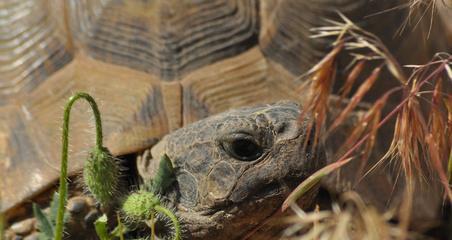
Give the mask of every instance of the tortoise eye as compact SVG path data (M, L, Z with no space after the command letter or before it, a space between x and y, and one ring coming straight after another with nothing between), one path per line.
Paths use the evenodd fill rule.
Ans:
M232 157L238 160L245 161L252 161L258 159L263 153L263 148L257 144L255 140L251 136L244 134L238 134L229 139L222 142L222 146L227 153Z

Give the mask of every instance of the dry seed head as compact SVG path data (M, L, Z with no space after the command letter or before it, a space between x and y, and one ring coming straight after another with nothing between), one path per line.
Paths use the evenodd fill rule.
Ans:
M355 107L359 104L364 96L371 88L378 78L381 68L377 68L375 69L374 69L370 76L362 83L348 104L345 108L336 119L330 127L329 131L333 130L341 124Z
M307 126L307 133L311 134L312 127L315 129L314 136L307 136L303 147L307 148L308 139L313 139L312 148L315 149L319 141L320 132L325 121L328 108L329 99L334 82L336 73L336 67L335 62L337 54L341 51L343 46L342 44L338 44L335 48L308 72L307 76L310 80L311 85L310 94L306 102L308 103L302 107L299 119L300 122L304 120L306 113L311 113L315 120Z
M358 78L364 68L366 61L367 60L359 60L359 61L353 68L348 75L344 84L339 92L341 93L341 98L346 98L346 96L350 93L355 82Z
M320 27L312 29L310 30L314 32L313 38L320 38L324 37L337 36L337 40L332 44L334 45L343 44L347 50L349 50L351 55L355 57L355 61L365 60L384 59L390 73L399 81L404 85L406 82L406 78L401 67L393 56L377 36L361 28L356 25L342 13L338 12L338 14L341 18L341 22L329 20L326 21L332 26ZM370 53L362 54L352 50L359 50L361 49L368 49Z

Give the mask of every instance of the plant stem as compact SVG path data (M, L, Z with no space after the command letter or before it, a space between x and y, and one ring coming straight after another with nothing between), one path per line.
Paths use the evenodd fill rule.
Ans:
M156 211L165 215L168 217L169 217L173 224L175 231L173 240L180 240L181 238L181 231L179 222L177 219L177 218L171 211L164 207L160 205L156 205L155 208Z
M67 188L67 172L68 150L69 124L70 116L70 112L73 105L76 100L81 99L85 99L90 105L93 111L95 117L96 133L96 148L100 149L102 146L102 137L103 139L102 130L101 119L99 110L95 101L88 93L79 92L74 95L70 97L65 107L64 116L63 128L62 141L62 156L60 172L61 171L59 186L59 201L55 232L54 234L55 240L61 240L63 233L63 224L64 210L66 202Z
M452 148L449 154L448 165L448 173L447 173L448 175L449 185L452 185Z
M4 227L5 223L4 222L4 217L2 213L0 213L0 240L3 240L5 236L4 235L4 231L5 233L4 229L5 225Z
M123 231L124 231L123 229L123 225L121 221L119 213L117 213L117 219L119 230L119 236L120 240L124 240L124 236Z

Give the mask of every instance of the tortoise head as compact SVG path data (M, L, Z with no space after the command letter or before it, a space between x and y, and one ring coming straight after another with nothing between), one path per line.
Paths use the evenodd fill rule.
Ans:
M307 136L306 126L309 119L299 121L299 106L291 102L282 102L270 105L237 109L210 117L187 126L168 135L152 149L151 154L157 160L164 152L169 156L176 170L177 182L172 199L176 206L177 212L188 231L189 239L226 239L241 237L278 210L281 204L293 188L325 163L323 154L304 151L303 146ZM144 178L151 177L158 161L139 162L141 174Z

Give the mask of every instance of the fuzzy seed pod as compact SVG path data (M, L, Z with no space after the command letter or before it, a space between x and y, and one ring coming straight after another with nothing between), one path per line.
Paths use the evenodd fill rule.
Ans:
M115 202L116 196L115 196L119 188L120 180L120 167L118 162L111 154L107 148L103 147L101 148L95 148L91 151L90 155L85 164L83 172L84 182L88 189L93 195L98 202L104 207L108 207Z
M122 210L127 219L133 222L144 221L150 219L152 214L155 214L155 207L160 204L159 200L153 193L142 190L131 194L126 198L126 199L122 206Z

